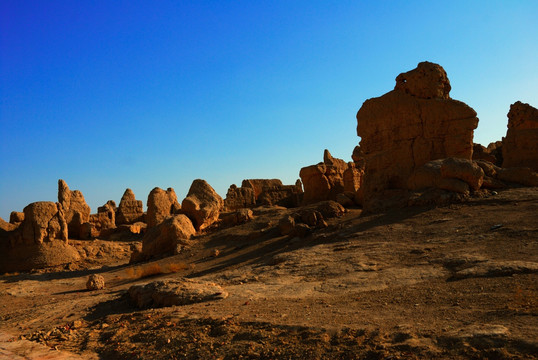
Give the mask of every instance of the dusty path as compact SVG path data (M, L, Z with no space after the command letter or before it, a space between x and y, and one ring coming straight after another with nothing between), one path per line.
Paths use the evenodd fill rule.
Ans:
M443 207L400 209L377 215L361 216L360 210L352 210L342 218L330 220L329 226L303 239L281 237L275 227L285 210L262 210L251 223L199 237L194 247L182 254L156 262L163 270L170 264L182 264L178 272L138 280L139 268L118 265L91 271L13 275L0 277L0 328L8 333L79 354L84 358L138 358L142 359L221 358L369 358L373 359L470 358L528 359L538 357L538 188L523 188L504 191L495 196ZM137 309L125 293L130 285L167 277L178 278L183 276L216 282L231 294L224 300L158 309ZM105 291L85 291L85 282L89 272L100 272L108 282ZM216 248L221 254L217 257L211 256Z

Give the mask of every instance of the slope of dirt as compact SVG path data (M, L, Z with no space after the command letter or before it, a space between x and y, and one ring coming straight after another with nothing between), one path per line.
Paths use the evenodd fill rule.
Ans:
M521 359L538 358L538 187L505 190L497 195L442 207L418 207L394 210L381 214L363 216L360 210L351 210L341 218L328 221L329 226L301 239L279 236L277 220L294 209L257 209L255 219L247 224L208 233L196 238L192 247L175 256L144 264L124 265L126 255L106 255L106 249L119 247L124 254L130 242L107 247L99 242L103 257L92 269L71 271L5 275L0 278L0 330L12 336L5 342L27 339L60 350L75 353L86 359L239 359L420 359L424 358ZM226 299L196 304L155 309L137 309L126 293L131 285L159 279L187 277L217 283L230 294ZM85 291L85 283L90 272L105 276L107 288L101 291Z

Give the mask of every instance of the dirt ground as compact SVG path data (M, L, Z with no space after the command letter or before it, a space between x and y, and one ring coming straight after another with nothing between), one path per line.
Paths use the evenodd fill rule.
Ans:
M382 214L363 215L359 209L351 209L341 218L328 220L329 227L317 230L304 239L279 236L278 219L295 209L261 208L255 211L256 219L246 224L208 233L194 239L193 246L175 256L144 264L127 265L131 242L74 241L79 248L86 247L94 260L81 265L73 264L62 270L0 276L0 358L30 358L28 344L39 343L51 349L47 358L68 359L77 356L86 359L538 359L538 188L518 188L462 203L439 207L417 207L393 210ZM226 299L188 305L160 308L138 309L126 293L129 286L158 279L184 277L214 282L230 293ZM95 273L104 275L107 285L105 290L87 291L85 285L88 275ZM151 276L143 271L156 268L165 273Z

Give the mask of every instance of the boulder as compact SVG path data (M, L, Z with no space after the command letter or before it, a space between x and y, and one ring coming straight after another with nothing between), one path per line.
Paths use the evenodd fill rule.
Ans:
M253 219L254 218L253 211L249 209L239 209L235 211L224 214L220 214L224 225L229 226L233 226L245 223Z
M538 110L532 106L518 101L510 106L510 110L508 114L508 128L506 136L503 140L502 150L503 158L502 167L506 168L515 167L528 167L534 171L538 171Z
M90 214L91 210L85 201L83 194L78 190L71 191L64 180L60 179L58 182L58 200L63 209L66 222L67 222L69 235L73 238L81 238L81 225L86 222L89 222Z
M186 215L179 214L177 215L173 215L167 218L162 222L152 228L148 228L143 238L142 253L143 257L147 258L169 254L173 254L177 251L178 245L189 245L188 241L196 232L191 221Z
M166 191L158 187L156 187L149 193L147 203L148 208L146 217L148 229L162 223L167 218L174 214L178 213L182 206L178 203L176 194L173 188L168 188Z
M349 166L344 160L332 157L329 151L325 148L323 162L316 165L312 165L307 167L303 167L300 171L300 175L304 188L303 204L308 204L328 200L336 200L336 195L345 191L344 180L344 173Z
M129 295L139 308L177 306L222 299L226 298L228 294L223 288L213 283L204 282L188 279L174 280L176 279L169 279L154 281L146 284L134 285L129 288Z
M484 173L481 167L476 164L472 161L467 159L448 158L443 160L440 171L443 178L452 178L461 180L465 182L474 190L478 190L481 186L483 182Z
M197 231L205 229L218 220L219 214L223 207L223 200L209 184L205 180L197 179L193 181L186 198L182 201L182 210L192 221Z
M229 211L245 208L255 207L256 203L256 199L253 187L238 187L233 183L228 190L226 196L224 200L224 207Z
M141 200L136 200L135 196L132 190L128 188L125 191L121 199L118 207L116 211L116 225L131 224L142 221L144 217L143 204Z
M10 220L8 221L12 224L19 225L24 221L24 212L20 212L13 211L10 215Z
M93 274L89 276L89 277L86 284L86 288L91 291L94 290L100 290L105 288L105 280L103 276L98 274Z
M478 119L474 110L462 102L449 98L450 84L443 68L436 64L424 62L418 64L416 69L398 76L394 90L378 98L366 100L357 114L357 134L361 137L360 146L365 162L365 172L362 187L364 194L364 207L368 209L368 204L387 190L405 194L409 178L417 168L432 160L453 157L471 160L473 145L473 130L477 127Z

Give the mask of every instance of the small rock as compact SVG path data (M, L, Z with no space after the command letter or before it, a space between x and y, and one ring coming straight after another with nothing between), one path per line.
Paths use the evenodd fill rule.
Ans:
M90 275L86 284L86 288L89 290L100 290L105 288L105 280L103 276L101 275L95 274L91 274L93 275Z

